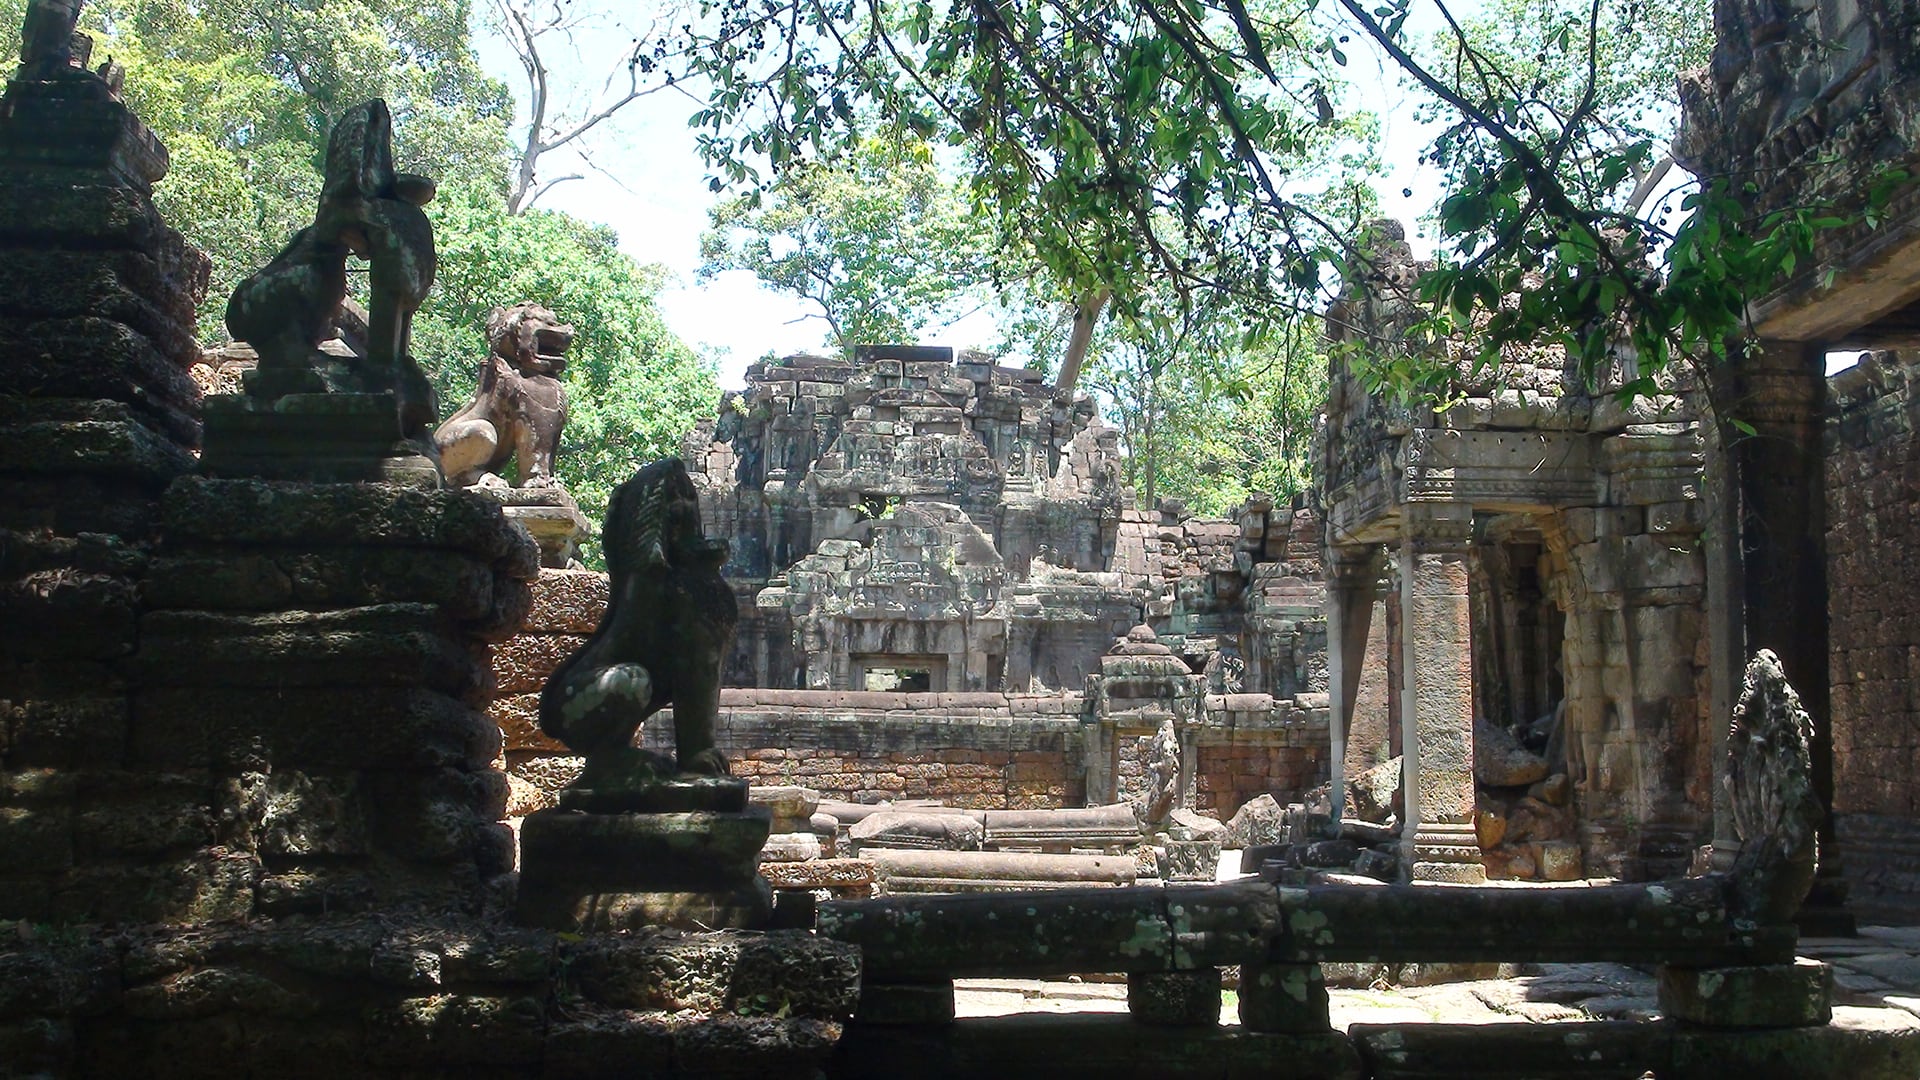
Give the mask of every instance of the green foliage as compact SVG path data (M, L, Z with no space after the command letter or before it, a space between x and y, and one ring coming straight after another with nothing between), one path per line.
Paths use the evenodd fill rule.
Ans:
M1224 306L1238 310L1246 349L1326 306L1336 278L1367 279L1350 178L1323 180L1367 127L1339 115L1337 77L1355 33L1369 37L1455 121L1432 151L1451 188L1438 216L1444 250L1414 296L1436 312L1412 343L1469 330L1487 364L1508 344L1558 342L1594 369L1622 342L1647 375L1676 357L1705 362L1742 334L1746 304L1807 258L1809 232L1851 219L1837 207L1806 207L1758 221L1742 217L1730 178L1708 178L1677 220L1641 202L1664 167L1658 155L1677 115L1673 76L1703 58L1709 24L1704 0L1655 7L1642 0L1494 0L1480 19L1463 27L1442 7L1447 33L1420 58L1406 36L1413 0L1273 0L1254 6L1231 0L705 0L694 69L712 87L706 107L692 116L718 185L761 186L799 162L848 153L872 125L897 125L965 149L976 210L995 225L997 250L1026 249L1066 297L1111 292L1116 310L1158 340L1176 340ZM1445 382L1449 359L1396 340L1366 343L1402 388L1432 393ZM1652 262L1665 254L1674 273L1658 274Z
M764 195L758 191L725 199L711 210L712 229L701 238L702 280L728 270L747 269L771 287L811 302L829 325L834 346L917 341L929 326L962 313L959 306L987 280L992 258L984 242L986 230L971 218L959 191L941 173L931 146L910 136L865 139L844 161L796 164L784 170Z
M1224 515L1256 490L1284 498L1306 489L1314 418L1325 399L1326 360L1321 352L1318 322L1297 319L1283 334L1263 335L1249 341L1236 332L1243 321L1232 308L1208 310L1191 332L1160 336L1152 323L1121 318L1107 322L1096 332L1084 382L1098 397L1108 420L1119 430L1126 457L1122 472L1141 507L1152 507L1166 495L1181 499L1193 513Z
M1323 268L1339 249L1338 229L1322 227L1326 181L1294 182L1348 149L1355 127L1335 116L1329 52L1313 47L1326 36L1312 23L1313 0L1168 4L1114 0L999 0L992 2L765 0L707 0L693 67L713 87L707 106L691 118L718 185L764 186L797 164L854 153L874 127L900 127L965 150L975 211L992 229L992 246L1044 267L1063 296L1111 290L1116 310L1165 334L1192 320L1199 292L1272 307L1255 316L1265 326L1302 307L1317 308Z
M715 372L666 328L654 303L663 275L619 252L613 232L558 213L508 214L506 125L513 105L502 85L483 74L472 49L468 0L296 0L268 5L236 0L97 0L83 9L84 27L96 35L96 57L110 54L128 69L125 97L172 153L173 169L155 193L162 210L214 263L213 281L199 323L204 341L222 340L225 301L238 280L267 262L312 215L327 138L338 115L370 97L385 96L394 114L397 164L439 180L439 196L427 207L436 229L438 266L435 290L415 318L414 351L439 388L443 415L467 400L486 349L481 328L491 307L532 299L546 304L578 330L566 376L573 412L557 467L589 517L599 520L611 488L649 458L674 453L685 429L717 404ZM0 19L17 26L23 0L0 0Z
M1598 0L1489 0L1459 27L1440 34L1421 51L1421 63L1489 115L1498 116L1545 158L1562 139L1569 147L1557 157L1557 174L1584 202L1625 210L1637 184L1651 175L1679 126L1675 74L1707 67L1713 41L1711 0ZM1447 175L1449 189L1461 190L1468 171L1484 174L1497 171L1508 157L1498 140L1459 111L1444 109L1436 99L1421 110L1429 119L1450 120L1427 157Z
M96 55L110 54L129 70L125 93L129 104L168 146L174 162L171 174L155 191L159 207L213 262L212 285L199 322L203 340L219 340L226 298L237 281L275 255L293 232L311 221L327 135L338 116L369 97L386 97L396 120L396 156L401 167L433 175L445 189L504 187L506 123L512 108L504 87L483 73L471 48L466 0L300 0L266 5L239 0L97 0L83 8L83 27L96 36ZM23 0L0 0L0 20L15 26Z
M1285 499L1307 489L1313 418L1324 400L1326 360L1311 350L1276 343L1256 353L1195 360L1175 355L1157 364L1137 346L1126 345L1103 352L1088 375L1088 384L1101 394L1107 417L1118 427L1126 454L1124 476L1142 506L1154 506L1161 497L1177 497L1195 514L1223 516L1257 490Z
M1655 390L1655 374L1675 360L1702 369L1710 394L1720 385L1711 367L1747 334L1746 307L1810 258L1817 232L1871 219L1907 175L1888 172L1853 206L1799 206L1755 217L1745 207L1758 182L1752 177L1705 177L1685 187L1677 209L1650 200L1672 161L1663 155L1678 123L1675 68L1705 65L1712 43L1706 0L1683 0L1660 8L1637 0L1499 0L1478 20L1443 36L1424 64L1410 56L1391 28L1411 0L1393 0L1369 16L1352 0L1339 1L1455 119L1428 154L1448 175L1450 193L1439 207L1440 259L1418 284L1418 299L1431 306L1433 316L1406 336L1416 349L1373 341L1372 378L1444 398L1451 371L1438 349L1417 356L1417 344L1462 335L1478 345L1472 361L1483 372L1512 344L1560 345L1591 379L1617 362L1632 374L1617 390L1623 400Z
M571 412L555 467L590 519L601 521L611 489L647 460L678 453L678 441L698 418L712 414L720 399L714 364L696 355L663 323L654 299L665 278L661 268L641 265L619 250L614 232L553 211L537 210L512 216L502 195L465 190L447 193L428 207L435 226L440 264L433 302L416 316L414 351L436 382L444 415L470 397L486 347L483 330L487 313L498 304L536 298L577 329L565 376ZM597 565L596 545L585 553Z

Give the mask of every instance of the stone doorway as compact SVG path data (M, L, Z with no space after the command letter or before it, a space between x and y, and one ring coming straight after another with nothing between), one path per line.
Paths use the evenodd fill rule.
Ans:
M947 690L947 662L943 656L898 656L869 654L854 656L854 686L866 691L913 693L943 692Z

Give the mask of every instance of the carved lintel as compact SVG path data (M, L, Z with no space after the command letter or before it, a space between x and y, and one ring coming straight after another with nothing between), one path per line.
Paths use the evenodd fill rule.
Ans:
M1407 505L1403 510L1403 533L1407 544L1422 551L1465 551L1472 539L1473 507L1464 503L1424 503Z

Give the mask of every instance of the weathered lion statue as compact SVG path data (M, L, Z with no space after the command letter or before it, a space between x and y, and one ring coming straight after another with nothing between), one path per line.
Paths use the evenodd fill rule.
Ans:
M718 571L727 558L727 543L702 536L697 493L683 463L677 457L652 463L614 490L602 534L611 583L609 605L595 634L557 669L541 694L540 729L586 757L586 768L574 788L599 791L636 789L673 772L726 777L730 766L714 745L721 670L738 617L735 596ZM675 762L668 762L631 745L643 721L670 703L674 708Z
M435 182L423 176L394 170L390 111L384 101L376 98L348 111L333 128L328 146L322 191L313 224L299 231L269 264L242 281L230 296L225 319L231 335L258 351L260 371L306 375L309 392L395 394L402 433L411 438L425 433L437 413L432 388L410 354L412 318L434 282L436 259L431 223L421 208L435 196ZM364 356L322 352L320 346L334 337L346 297L349 254L368 261L369 304Z
M519 487L543 487L555 485L554 459L568 414L566 393L558 376L563 372L575 328L560 322L554 312L536 303L521 303L508 308L495 308L487 319L488 355L481 368L475 396L438 429L433 437L450 484L469 487L489 474L498 475L510 460L518 459Z

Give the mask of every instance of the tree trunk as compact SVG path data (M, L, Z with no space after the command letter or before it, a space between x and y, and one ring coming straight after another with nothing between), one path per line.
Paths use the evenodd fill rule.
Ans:
M1074 305L1072 330L1055 388L1056 398L1070 399L1077 385L1085 358L1090 347L1092 335L1101 313L1111 294L1108 290L1098 289L1083 296Z

